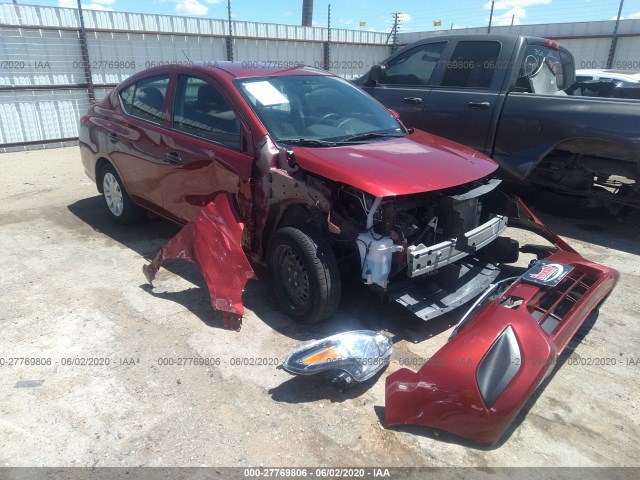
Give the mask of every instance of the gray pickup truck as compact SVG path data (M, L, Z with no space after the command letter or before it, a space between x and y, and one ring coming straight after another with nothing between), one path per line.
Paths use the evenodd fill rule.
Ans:
M581 89L570 89L575 83L574 59L570 52L553 41L536 37L505 35L444 35L421 40L402 48L355 82L387 107L397 111L406 126L418 128L472 147L490 156L500 164L502 177L519 186L573 197L572 205L595 207L605 205L616 213L624 206L640 208L640 100L580 96Z

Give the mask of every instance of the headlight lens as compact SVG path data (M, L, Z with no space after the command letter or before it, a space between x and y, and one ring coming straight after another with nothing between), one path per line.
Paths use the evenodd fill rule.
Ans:
M293 375L309 375L327 371L331 371L333 375L332 381L340 388L345 388L369 379L381 370L389 363L393 350L392 341L387 337L375 331L362 330L338 334L304 345L290 354L281 367Z

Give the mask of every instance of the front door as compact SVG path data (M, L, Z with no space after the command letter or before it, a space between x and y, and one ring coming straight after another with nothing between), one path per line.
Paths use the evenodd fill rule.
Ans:
M202 208L213 199L216 193L223 191L236 194L242 189L246 190L249 186L253 157L242 151L241 143L242 124L228 101L217 86L199 77L190 75L178 75L171 112L171 131L163 164L159 167L164 199L165 209L180 222L190 222Z

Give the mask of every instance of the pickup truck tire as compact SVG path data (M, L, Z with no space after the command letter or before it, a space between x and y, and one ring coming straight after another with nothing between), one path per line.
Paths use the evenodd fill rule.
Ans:
M276 297L284 309L295 321L305 324L315 324L328 318L336 311L341 295L341 280L337 260L327 241L318 233L310 229L304 231L294 227L285 227L278 230L270 240L267 255L267 262L273 278Z

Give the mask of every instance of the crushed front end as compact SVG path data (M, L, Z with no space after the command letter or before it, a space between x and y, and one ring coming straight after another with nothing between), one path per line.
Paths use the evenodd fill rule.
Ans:
M518 261L518 242L502 236L507 228L509 201L499 189L500 180L485 178L464 185L437 191L383 198L371 196L350 187L340 189L330 217L344 238L353 240L357 244L361 280L378 292L388 296L423 320L430 320L474 298L487 288L500 272L497 264Z

